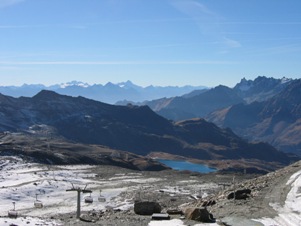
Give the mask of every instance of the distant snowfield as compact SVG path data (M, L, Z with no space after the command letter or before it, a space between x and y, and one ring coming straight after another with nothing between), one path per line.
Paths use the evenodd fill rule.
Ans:
M298 171L298 172L292 175L286 184L287 186L291 186L291 189L287 196L284 206L281 206L277 203L270 203L270 204L279 214L278 216L272 219L270 218L256 219L255 221L261 222L263 224L267 226L275 225L288 226L300 226L301 224L301 171Z

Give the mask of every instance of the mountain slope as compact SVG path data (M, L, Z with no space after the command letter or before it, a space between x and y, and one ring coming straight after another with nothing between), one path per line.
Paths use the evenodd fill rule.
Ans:
M246 105L243 104L235 105L227 109L221 111L217 111L211 114L208 118L211 121L223 127L228 127L232 129L237 133L251 140L259 140L268 142L280 149L286 151L301 154L301 80L299 79L291 82L283 91L266 101L262 102L256 102Z
M73 164L113 165L136 170L143 170L158 171L167 169L167 167L151 159L142 156L127 152L111 149L107 147L99 145L90 145L71 142L61 137L54 136L53 129L44 125L42 126L35 126L31 128L31 133L0 133L0 156L19 156L23 159L27 159L31 162L36 162L46 164L64 165Z
M244 103L261 102L267 100L280 92L294 80L285 78L280 79L268 78L263 76L259 76L254 81L243 78L233 89L222 85L216 87L208 90L195 90L189 93L179 97L163 98L155 100L138 103L140 105L148 105L153 110L164 117L175 121L180 120L188 119L196 117L204 117L211 113L220 109L226 108L239 103ZM127 104L121 102L119 104Z
M197 117L203 117L213 111L217 109L223 108L231 105L243 102L243 99L238 96L233 90L225 86L218 86L205 92L193 92L194 94L189 95L185 95L181 97L177 97L170 99L163 99L155 101L144 102L159 114L167 118L175 121Z
M134 106L117 106L106 104L81 97L76 98L68 96L60 95L51 91L42 91L32 98L14 98L0 95L0 113L2 116L0 120L0 131L29 131L35 125L46 125L53 128L57 135L61 136L73 141L82 143L103 145L109 148L132 152L141 155L146 155L152 152L162 152L194 158L209 160L212 159L220 160L225 159L258 159L264 161L286 164L292 161L288 156L276 150L271 146L263 143L255 144L248 143L237 136L230 130L226 129L222 129L201 119L174 123L154 113L149 107L145 106L140 107Z

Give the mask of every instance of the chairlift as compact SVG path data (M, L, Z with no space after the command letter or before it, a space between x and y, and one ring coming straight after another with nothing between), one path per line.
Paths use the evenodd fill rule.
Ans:
M13 209L8 211L8 217L11 218L17 218L18 214L16 210L15 209L15 202L13 202L14 208Z
M86 196L85 199L85 203L93 203L93 197L92 199L91 194L90 192L90 196Z
M98 199L99 202L106 202L106 198L103 196L99 196Z
M38 196L36 193L36 199L34 203L34 207L38 208L42 208L43 206L43 205L42 201L38 200L37 197Z
M105 197L101 195L101 191L100 189L100 194L98 198L98 201L101 202L106 202L106 198Z

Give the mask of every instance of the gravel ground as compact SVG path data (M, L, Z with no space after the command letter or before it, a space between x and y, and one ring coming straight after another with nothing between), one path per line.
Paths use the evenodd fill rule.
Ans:
M121 193L120 196L122 199L126 199L130 197L134 200L151 201L159 202L162 208L162 212L165 212L169 209L178 209L182 206L192 206L196 205L196 195L204 197L202 198L210 197L223 190L223 184L229 184L233 179L233 174L221 174L217 173L205 174L194 173L182 171L167 170L159 172L148 172L150 171L139 172L126 169L122 169L117 167L102 166L92 171L99 176L99 178L111 180L109 179L120 174L126 175L138 173L145 180L152 178L161 179L148 184L134 184L137 186L137 190L133 191L132 189L127 192ZM151 220L151 216L143 216L135 214L133 208L128 209L130 210L122 211L110 209L102 213L96 212L95 223L88 223L77 220L74 213L53 216L53 218L64 222L64 225L93 225L114 226L118 225L127 226L147 226ZM254 175L245 175L239 174L235 176L236 180L241 182L256 176ZM200 223L195 221L191 221L183 219L184 225L194 225ZM179 219L182 215L171 215L171 219ZM82 212L83 214L92 215L91 212ZM125 186L133 186L133 183L124 185Z
M273 208L270 204L272 203L276 203L281 206L283 206L287 197L288 192L290 191L291 187L286 184L289 179L293 174L301 169L301 161L279 170L260 177L249 180L242 183L238 183L231 187L211 197L212 199L216 200L216 204L208 209L210 210L216 218L228 223L230 225L261 225L260 223L252 221L249 219L273 218L279 214ZM251 197L245 200L228 200L225 196L235 189L244 189L246 188L251 189Z
M79 174L78 177L83 176L83 179L95 182L93 186L94 192L100 189L106 190L115 189L122 191L115 196L105 209L92 209L87 210L89 206L83 204L82 211L82 215L94 222L86 222L76 219L76 200L70 199L73 204L67 203L62 200L61 205L68 205L71 212L65 213L54 213L40 216L40 217L54 220L62 225L69 225L80 226L91 225L116 226L120 225L125 226L147 226L151 220L151 216L142 216L134 213L133 206L135 201L156 201L162 206L162 212L172 209L180 209L184 207L188 207L201 206L205 201L214 200L216 204L207 207L217 222L224 222L228 225L262 225L259 223L250 220L266 217L274 218L278 213L270 206L270 203L278 203L283 206L290 188L286 183L290 176L301 169L301 163L299 162L290 166L263 176L253 175L218 173L202 174L183 171L166 170L158 172L144 171L135 171L118 167L108 166L87 167L86 176ZM227 195L232 191L246 188L251 189L251 196L245 200L228 200ZM46 170L55 174L55 171L60 172L60 167L52 166ZM197 225L198 222L183 219L184 225ZM124 203L127 199L129 204L126 208L120 207L116 203ZM33 209L24 210L25 216L29 216ZM181 215L172 215L171 219L179 219ZM97 200L92 204L96 207L101 204ZM43 171L38 171L39 175L44 175ZM110 206L111 202L116 206Z

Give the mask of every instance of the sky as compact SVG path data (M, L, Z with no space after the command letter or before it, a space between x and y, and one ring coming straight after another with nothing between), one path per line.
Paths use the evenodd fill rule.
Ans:
M165 86L202 85L213 87L221 84L232 87L243 78L254 79L259 76L279 78L301 78L301 0L295 0L183 0L0 0L0 85L40 84L49 85L68 82L75 80L95 84L115 83L129 80L140 86L156 85Z

